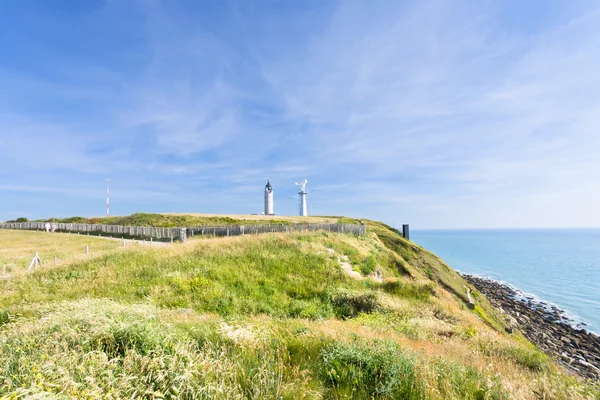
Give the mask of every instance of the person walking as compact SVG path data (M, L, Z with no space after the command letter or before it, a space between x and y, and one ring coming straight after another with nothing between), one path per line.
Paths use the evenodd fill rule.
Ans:
M50 232L50 223L46 222L45 224L45 228L46 232Z

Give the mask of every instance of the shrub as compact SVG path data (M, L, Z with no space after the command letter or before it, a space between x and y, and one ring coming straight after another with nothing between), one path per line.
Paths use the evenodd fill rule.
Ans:
M429 299L433 293L433 284L430 282L423 283L413 282L404 283L398 280L394 280L392 281L387 281L383 283L383 289L387 292L403 298L411 298L416 300L425 301Z
M336 343L325 347L322 351L323 363L322 378L331 389L335 398L405 399L441 398L456 399L508 399L508 395L502 387L499 376L491 380L473 368L442 360L425 362L404 350L394 343L387 341L376 341L369 344L355 341L349 344Z
M94 223L92 222L91 222L87 219L83 217L75 216L73 217L66 218L61 221L64 223Z
M24 217L20 217L16 219L15 222L28 222L30 221L26 218Z
M377 266L377 261L374 255L370 254L372 255L369 255L361 266L361 271L364 275L368 275L372 273L376 270Z
M378 309L380 305L375 292L367 291L355 291L339 290L329 295L331 304L332 304L336 315L341 318L350 318L355 317L360 313L370 313Z
M323 366L322 374L325 381L333 389L334 397L375 398L420 399L425 398L425 390L422 384L417 378L415 371L415 362L414 358L399 350L396 345L390 342L377 342L372 345L366 345L354 342L348 345L337 343L328 346L322 350Z
M0 326L7 324L10 322L10 315L8 311L6 310L1 310L0 313Z

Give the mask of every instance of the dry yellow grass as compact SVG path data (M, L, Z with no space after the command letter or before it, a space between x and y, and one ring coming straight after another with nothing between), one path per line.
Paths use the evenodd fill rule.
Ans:
M15 276L25 272L36 252L45 266L52 266L56 256L56 265L64 264L104 254L123 247L118 240L81 235L62 233L51 233L31 231L0 230L0 275L5 270L4 276ZM86 245L89 246L89 254L86 256Z

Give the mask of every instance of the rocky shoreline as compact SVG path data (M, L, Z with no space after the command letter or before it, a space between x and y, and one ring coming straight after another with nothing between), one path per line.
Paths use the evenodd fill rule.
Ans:
M552 305L542 302L537 302L531 297L524 296L508 286L496 281L470 275L462 274L463 278L486 296L493 305L505 314L509 326L508 333L517 328L526 337L549 355L554 357L560 364L586 378L600 380L600 337L595 334L573 326L572 320L567 317L563 311Z

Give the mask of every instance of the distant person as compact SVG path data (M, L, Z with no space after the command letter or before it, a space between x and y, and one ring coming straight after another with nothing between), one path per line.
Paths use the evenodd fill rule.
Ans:
M48 223L45 223L45 228L46 232L49 232L50 230L50 223L46 222Z
M51 225L51 232L55 232L56 230L56 225L57 224L53 223Z

